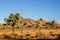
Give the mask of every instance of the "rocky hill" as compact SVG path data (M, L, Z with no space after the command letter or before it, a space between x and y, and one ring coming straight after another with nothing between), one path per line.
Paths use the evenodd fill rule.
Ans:
M53 21L49 21L50 22L44 20L41 18L37 20L35 20L31 18L24 18L19 13L16 13L16 14L10 14L10 16L7 18L4 19L6 23L0 24L0 38L2 38L2 39L5 38L4 40L7 39L11 38L15 40L15 39L57 39L60 38L60 23L56 22L54 19ZM14 39L14 38L16 38Z

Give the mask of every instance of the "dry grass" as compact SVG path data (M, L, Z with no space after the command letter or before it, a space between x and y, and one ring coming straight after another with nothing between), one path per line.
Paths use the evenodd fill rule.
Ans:
M27 37L26 34L30 34L30 36L28 37L34 36L35 37L37 33L39 33L39 31L42 35L43 33L46 38L52 38L50 37L54 38L50 35L52 34L56 34L56 35L60 34L60 29L54 30L44 30L46 29L41 30L37 30L29 29L31 30L27 29L22 29L24 30L19 31L21 30L15 30L14 33L18 35L16 35L18 39L19 37L20 39L20 35L23 35L23 38L26 38ZM6 31L8 30L0 30L0 35L7 34L5 35L10 35L14 32L12 30ZM40 34L38 34L38 35L39 35Z

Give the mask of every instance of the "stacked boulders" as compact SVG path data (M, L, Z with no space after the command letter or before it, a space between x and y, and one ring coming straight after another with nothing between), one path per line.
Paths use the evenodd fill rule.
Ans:
M23 22L23 27L30 28L35 27L36 26L36 22L32 19L30 18L26 18L28 19L24 19Z

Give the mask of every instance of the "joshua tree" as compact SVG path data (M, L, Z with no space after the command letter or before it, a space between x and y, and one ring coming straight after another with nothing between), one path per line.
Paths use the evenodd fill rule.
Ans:
M20 19L20 20L24 18L18 13L17 12L15 16L17 21L18 20Z
M16 14L16 15L12 13L11 13L9 17L4 19L4 21L5 21L7 25L11 25L13 29L13 33L14 31L14 26L19 19L20 21L23 17L19 15L21 14L17 13Z

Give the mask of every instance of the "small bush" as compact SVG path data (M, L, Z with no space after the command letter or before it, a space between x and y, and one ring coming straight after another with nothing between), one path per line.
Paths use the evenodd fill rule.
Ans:
M15 27L18 29L19 29L19 26Z
M10 39L11 37L9 35L3 34L2 36L6 39Z
M30 34L26 34L26 36L30 36Z

